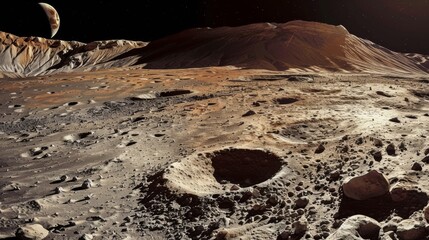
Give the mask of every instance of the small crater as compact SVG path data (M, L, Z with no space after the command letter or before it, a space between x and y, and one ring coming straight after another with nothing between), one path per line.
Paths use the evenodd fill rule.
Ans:
M240 185L242 187L248 187L263 182L272 178L282 167L282 159L272 153L260 150L240 149L228 149L215 152L208 157L211 159L214 170L214 176L218 182L222 184L226 182Z
M163 172L163 177L166 181L166 186L173 191L177 192L202 196L214 194L222 194L231 191L241 191L248 187L257 185L264 182L273 180L276 175L283 173L283 159L268 151L256 149L246 149L228 148L215 151L202 153L196 153L178 162L172 164Z

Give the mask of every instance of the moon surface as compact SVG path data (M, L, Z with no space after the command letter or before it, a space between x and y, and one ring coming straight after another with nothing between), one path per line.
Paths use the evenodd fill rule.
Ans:
M46 14L49 20L51 31L51 38L55 36L59 29L60 25L60 20L59 15L55 8L52 6L46 3L40 3L38 4L42 7Z

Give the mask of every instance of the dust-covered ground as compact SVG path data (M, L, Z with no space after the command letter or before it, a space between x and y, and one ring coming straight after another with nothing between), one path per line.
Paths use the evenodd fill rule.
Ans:
M428 202L429 184L429 87L429 79L422 76L397 76L362 74L328 74L294 75L285 73L223 67L179 70L120 69L85 73L73 73L33 78L0 80L0 238L14 237L17 229L28 224L39 224L49 231L48 239L327 239L340 239L341 231L354 239L426 239L429 233L423 211ZM357 200L343 194L342 184L350 178L368 174L373 169L388 181L388 192L381 190L370 196ZM376 219L377 234L358 226L340 229L346 218L359 214ZM354 190L358 197L372 191L369 185Z

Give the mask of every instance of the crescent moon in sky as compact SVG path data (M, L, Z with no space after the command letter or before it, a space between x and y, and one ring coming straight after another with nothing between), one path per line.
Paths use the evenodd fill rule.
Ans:
M46 3L40 3L38 4L42 7L46 14L49 20L51 29L51 38L55 36L59 29L60 25L60 20L58 12L55 9L55 8L50 5Z

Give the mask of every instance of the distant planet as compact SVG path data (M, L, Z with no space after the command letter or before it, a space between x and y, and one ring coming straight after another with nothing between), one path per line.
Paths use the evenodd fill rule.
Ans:
M46 3L40 3L38 4L42 7L46 14L49 20L51 31L51 38L55 36L59 29L60 24L60 20L59 15L55 8L52 6Z

